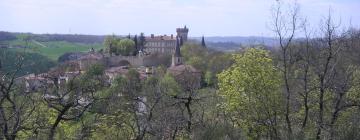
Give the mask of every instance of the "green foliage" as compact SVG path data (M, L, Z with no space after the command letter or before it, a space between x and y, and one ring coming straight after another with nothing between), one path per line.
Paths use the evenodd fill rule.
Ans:
M141 90L141 86L142 86L140 78L140 74L135 70L134 69L130 69L126 75L127 81L128 81L127 86L129 87L127 87L130 92L128 93L133 94L133 96Z
M39 93L35 93L31 96L35 102L34 106L31 106L31 104L28 104L28 108L29 107L34 107L34 111L29 108L27 110L27 112L33 111L31 115L27 118L30 119L25 123L24 127L27 128L33 128L31 129L25 129L19 132L17 139L44 139L45 136L46 138L46 126L50 123L54 121L54 112L53 110L48 108L46 104L42 101L42 97Z
M216 76L216 74L218 74L225 69L229 67L233 62L230 54L225 53L212 50L203 47L197 44L186 43L185 45L181 47L181 52L185 60L186 64L194 66L194 67L202 72L203 76L203 80L206 84L206 86L216 86L217 81Z
M86 70L86 71L85 75L89 75L100 76L104 74L105 67L101 64L95 64L91 66Z
M360 85L359 87L360 83L360 71L357 66L355 69L356 69L353 74L352 77L353 80L351 81L353 85L357 85L355 86L354 86L350 89L348 95L347 93L347 98L348 98L353 102L359 103L360 105Z
M208 49L201 47L203 46L201 46L197 44L188 43L184 44L181 48L181 53L185 59L185 60L189 60L188 59L195 56L202 57L206 56L207 50Z
M136 52L135 47L135 42L133 40L129 39L123 39L119 41L116 46L117 50L117 54L120 54L124 56L132 55L134 52L135 50Z
M124 39L116 38L115 35L111 35L113 36L107 36L104 41L105 49L111 54L126 56L132 55L136 53L135 43L133 40L126 38Z
M64 41L54 41L50 42L40 42L44 45L48 47L38 47L36 52L44 55L48 57L53 60L58 60L59 57L64 54L70 52L87 52L91 49L99 50L103 47L102 45L97 43L93 44L76 43L72 43Z
M110 35L112 36L106 36L103 45L104 43L104 45L106 52L108 52L111 56L114 50L114 48L113 50L116 40L115 35Z
M236 119L240 127L247 131L249 138L256 139L266 135L269 132L274 131L270 128L277 128L276 124L273 124L274 119L281 113L281 95L279 90L280 84L280 76L278 71L273 65L273 63L267 51L253 48L245 50L244 54L233 56L235 63L228 69L218 75L220 93L226 100L223 107L231 114L239 114L232 117ZM259 123L260 122L268 122L270 123Z
M172 75L168 73L160 80L160 87L161 93L164 93L170 96L175 96L179 94L180 92L181 94L181 88L179 84L175 81L174 77L170 76Z
M181 53L183 56L186 63L193 66L198 69L202 71L205 71L207 66L206 67L207 62L206 59L207 53L207 49L202 47L202 46L195 44L186 44L181 47Z
M50 68L55 66L55 62L51 60L46 57L36 53L20 52L12 50L4 49L0 49L0 59L2 64L2 68L1 71L4 72L14 72L17 68L18 70L18 65L21 64L21 69L15 75L20 76L32 73L38 74L40 73L47 72Z
M213 85L214 83L214 79L216 78L212 72L208 71L206 71L204 78L205 81L207 85Z
M15 48L11 48L11 50L15 50L20 52L25 51L31 53L37 53L39 54L47 57L54 61L55 61L62 55L69 52L86 52L93 48L97 50L103 48L103 45L98 43L91 44L79 43L73 43L65 41L57 41L39 42L38 40L36 44L33 40L26 41L22 39L16 39L18 40L8 41L4 41L10 46ZM20 47L18 46L25 47L26 47L26 49L22 48L17 48L15 47Z
M294 46L288 51L290 55L285 58L292 62L289 66L288 77L291 94L290 101L290 120L292 124L293 136L285 136L287 132L285 112L286 106L282 73L281 64L278 60L279 51L274 53L258 48L249 48L240 53L233 54L217 52L201 48L194 44L186 44L181 48L187 64L191 64L203 72L203 81L207 84L199 89L180 87L184 85L191 87L194 76L188 73L182 73L185 78L180 79L166 72L168 67L160 66L156 69L154 74L144 79L137 70L130 68L127 74L119 76L110 83L105 75L103 65L96 64L88 68L85 73L75 77L66 84L58 87L51 85L46 85L44 90L37 91L45 93L26 93L22 84L9 89L2 88L0 96L2 100L0 115L6 116L10 127L15 126L16 115L20 115L21 125L15 135L17 139L47 139L50 131L62 111L67 105L72 107L63 113L64 118L55 129L55 139L101 139L120 140L135 139L139 140L150 139L195 139L203 140L226 139L315 139L316 130L319 125L320 93L319 87L324 86L323 94L323 130L321 138L326 139L333 133L335 139L359 139L360 123L360 71L356 59L349 61L347 54L339 50L330 63L328 74L322 72L326 53L318 46L306 51L311 51L310 56L299 52L307 50L304 46ZM33 48L38 47L34 50L2 50L0 57L4 65L3 70L12 71L9 66L18 60L24 60L26 70L37 69L35 73L43 72L42 61L51 61L44 57L32 52L42 48L28 39L21 39L21 42L26 43ZM119 49L119 54L124 55L132 55L129 50L118 46L132 46L131 40L111 38L115 40L114 49ZM301 125L305 116L305 100L309 111L306 127ZM8 85L10 79L4 75L0 82L2 87ZM90 102L89 108L85 108L83 104L73 105L83 99ZM325 78L323 86L320 80L323 73ZM1 123L0 131L4 133L4 123ZM305 65L309 64L309 71L304 71ZM48 100L44 100L47 95L53 95ZM12 103L18 107L12 109ZM4 117L0 117L1 121L5 122ZM121 54L121 50L129 53ZM4 139L4 135L0 135L0 139ZM305 83L304 75L308 76Z
M207 127L197 131L201 133L195 135L195 139L198 140L222 140L226 139L235 140L240 140L245 136L241 136L241 134L238 130L238 129L233 127L229 124L219 124L215 125L211 124Z

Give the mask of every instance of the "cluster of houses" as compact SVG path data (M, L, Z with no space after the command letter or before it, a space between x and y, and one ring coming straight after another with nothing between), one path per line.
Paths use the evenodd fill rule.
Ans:
M65 83L77 76L83 74L91 66L95 64L102 64L105 68L105 74L110 84L116 77L126 75L129 69L135 69L140 75L140 79L144 80L156 73L155 66L144 65L144 60L149 58L140 54L137 56L113 56L92 50L91 49L88 53L74 60L67 61L46 73L35 75L36 74L31 74L18 78L18 81L23 82L28 92L34 92L46 85L60 85ZM150 54L155 52L157 53L170 54L172 55L171 62L171 66L167 68L167 72L173 75L177 81L185 87L190 83L193 88L199 88L201 80L201 72L190 65L183 64L183 58L180 51L181 46L187 39L188 28L186 26L183 28L177 28L177 36L170 35L156 36L152 35L145 38L144 51L151 52ZM186 81L186 76L191 77L191 82Z

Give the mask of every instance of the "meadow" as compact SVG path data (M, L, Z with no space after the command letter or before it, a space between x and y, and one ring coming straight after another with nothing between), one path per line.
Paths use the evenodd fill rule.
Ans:
M102 44L98 43L89 44L83 43L73 43L65 41L56 41L40 42L32 40L28 41L25 41L18 39L17 40L7 41L3 43L9 44L10 48L19 51L24 51L33 53L37 53L45 56L54 61L58 61L56 60L62 55L69 52L86 52L93 48L96 50L100 50L104 46Z

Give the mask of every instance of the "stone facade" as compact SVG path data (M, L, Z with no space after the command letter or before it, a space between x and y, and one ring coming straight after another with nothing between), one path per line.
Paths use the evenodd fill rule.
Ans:
M184 42L186 42L188 38L188 34L189 30L186 26L183 28L177 28L176 30L178 38L179 37L181 37Z
M152 53L163 53L170 54L174 52L175 47L176 43L176 40L173 36L173 38L166 36L159 36L161 37L148 38L147 37L145 46L144 51L151 54Z
M175 50L176 44L176 38L178 37L182 39L182 42L186 42L188 37L188 33L189 29L185 26L184 28L177 28L176 30L177 34L176 36L172 35L164 35L156 36L152 34L151 35L150 37L146 37L145 40L144 51L148 53L158 53L173 54Z
M128 65L125 63L127 63L132 66L137 67L143 66L144 62L144 57L142 56L111 56L113 57L108 57L104 58L107 59L104 61L108 64L105 64L109 67L113 67L120 66Z

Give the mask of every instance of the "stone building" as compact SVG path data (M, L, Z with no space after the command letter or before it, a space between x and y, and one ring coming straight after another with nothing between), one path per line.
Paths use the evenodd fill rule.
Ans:
M184 28L177 28L176 30L177 34L175 37L173 34L169 35L164 35L156 36L153 34L152 33L150 37L146 37L145 40L144 51L151 54L152 53L163 53L170 54L174 53L176 45L177 39L178 36L180 40L180 42L186 42L188 37L188 33L189 29L185 26ZM183 43L179 44L182 45L182 44Z
M15 81L16 84L22 86L24 86L24 91L27 92L35 92L39 91L45 87L49 86L54 84L54 80L53 82L52 80L47 78L48 76L48 74L47 73L44 73L40 74L37 75L35 74L30 74L16 78Z
M102 54L93 52L91 52L87 54L79 58L81 59L77 60L79 61L80 70L83 71L84 71L90 67L92 65L97 64L101 64L105 63L103 61L104 56Z
M198 70L193 67L194 66L183 64L183 58L180 51L180 41L178 38L176 44L175 51L172 57L172 63L171 67L168 68L167 71L174 76L176 81L181 85L184 90L192 90L197 89L201 87L201 71Z
M177 36L181 38L183 40L179 40L182 41L186 42L188 39L188 34L189 30L185 25L184 28L178 28L176 29L177 35ZM180 44L182 45L181 42Z

